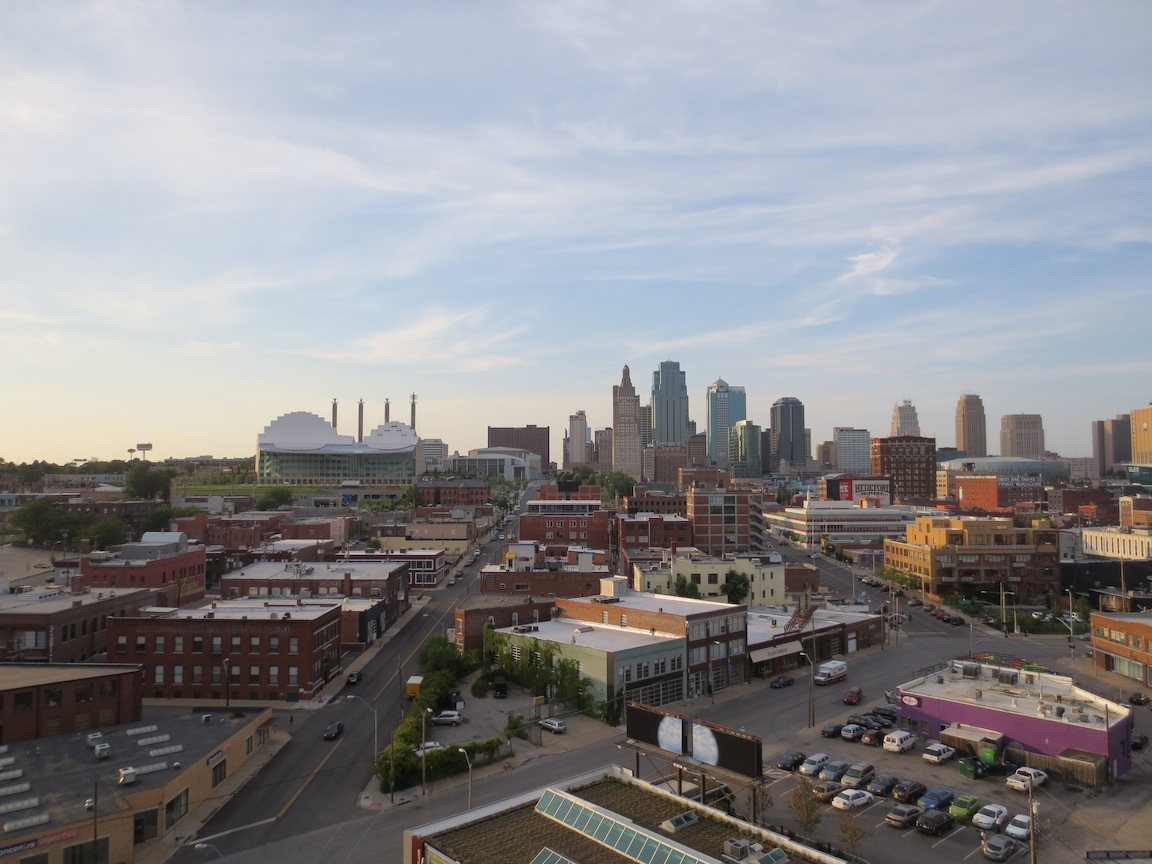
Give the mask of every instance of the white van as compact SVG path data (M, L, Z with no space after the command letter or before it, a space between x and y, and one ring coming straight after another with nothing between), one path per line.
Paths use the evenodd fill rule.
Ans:
M901 753L909 751L913 749L915 742L915 737L912 733L905 731L895 731L885 735L883 742L883 748L885 751Z

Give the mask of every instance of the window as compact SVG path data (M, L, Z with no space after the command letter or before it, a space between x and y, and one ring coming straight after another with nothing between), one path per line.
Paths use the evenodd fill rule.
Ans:
M258 684L260 680L260 667L257 665L250 665L248 684Z
M213 788L217 786L227 778L227 759L223 758L212 767L211 784Z
M241 652L242 638L238 635L233 635L231 638L231 651L233 654L237 654Z
M126 653L127 647L127 635L118 635L117 638L116 647L117 653Z
M199 684L203 683L202 678L202 667L198 665L192 666L192 684Z
M288 642L288 652L291 656L299 653L299 639L295 636L290 636Z
M268 667L269 685L275 686L279 684L279 667L275 666Z
M164 684L164 675L165 667L160 664L154 665L154 684Z
M192 636L192 653L203 653L203 637L199 636Z
M220 654L222 650L222 636L213 636L211 643L211 650L213 654Z
M165 647L165 636L159 635L154 638L154 652L158 654L164 653Z
M174 665L173 670L173 684L179 685L184 683L184 665Z
M275 654L280 652L280 636L269 636L269 653Z
M249 649L250 653L260 653L260 638L257 634L250 637L250 645Z
M146 637L143 635L137 635L135 641L135 649L136 653L144 653L146 650Z
M671 671L681 671L683 667L683 657L680 655L675 655L670 658L670 663Z
M184 651L184 635L173 636L173 652L177 654L182 654Z
M288 685L294 685L298 684L298 667L294 666L288 666Z

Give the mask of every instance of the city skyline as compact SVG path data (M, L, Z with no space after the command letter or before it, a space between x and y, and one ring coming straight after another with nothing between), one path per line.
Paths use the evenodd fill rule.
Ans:
M590 431L612 425L611 389L626 364L643 397L662 360L679 362L697 429L705 430L704 391L719 378L746 388L746 419L768 429L772 403L789 394L801 400L814 447L842 426L887 431L893 406L910 399L924 435L953 446L957 398L979 393L992 431L1004 415L1040 414L1047 448L1069 457L1093 454L1092 424L1149 404L1152 363L1129 324L1151 314L1152 216L1145 205L1152 187L1152 13L1144 4L1011 4L754 7L721 1L668 14L664 4L497 4L481 9L258 1L239 7L78 2L65 7L20 3L6 10L0 45L9 72L0 88L0 191L0 342L6 359L0 458L13 462L123 459L138 442L154 445L148 459L253 456L263 427L294 410L327 417L333 398L341 402L339 433L356 434L356 402L364 399L367 430L418 393L418 433L460 452L485 445L487 427L548 426L557 463L568 418L583 408Z

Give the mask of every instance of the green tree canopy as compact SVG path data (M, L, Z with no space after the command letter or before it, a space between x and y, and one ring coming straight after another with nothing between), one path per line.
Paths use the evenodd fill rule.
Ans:
M602 481L602 494L607 501L616 500L631 495L636 481L630 476L620 471L613 471Z
M133 463L126 475L125 488L125 494L128 499L143 500L160 499L166 501L170 500L170 492L171 482L176 473L173 469L155 466L142 460Z
M261 493L255 503L255 509L260 510L275 510L282 506L286 506L292 504L294 499L294 495L290 487L279 486L270 488Z
M700 599L700 591L698 585L682 573L676 577L674 585L674 590L677 596Z
M721 593L726 595L729 603L736 604L742 603L749 593L750 585L747 575L738 572L730 569L725 576L725 582L720 588Z

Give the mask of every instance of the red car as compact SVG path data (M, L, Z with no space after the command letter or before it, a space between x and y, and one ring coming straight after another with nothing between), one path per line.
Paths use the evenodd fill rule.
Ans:
M863 697L862 688L857 686L853 686L846 691L843 697L843 703L851 705L855 705L860 703Z

